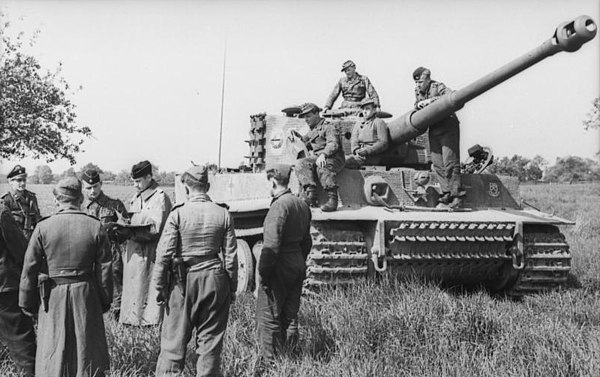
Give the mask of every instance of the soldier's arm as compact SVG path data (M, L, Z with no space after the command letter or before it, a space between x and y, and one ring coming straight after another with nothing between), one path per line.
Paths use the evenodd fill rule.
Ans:
M351 135L351 150L353 154L360 148L359 143L359 134L360 124L358 121L354 126Z
M331 109L333 105L337 99L341 91L342 87L341 82L341 78L336 84L328 98L324 107L330 109Z
M136 230L130 238L137 242L149 242L157 240L159 238L168 215L171 209L171 201L165 193L158 193L155 195L159 195L159 203L149 212L149 224L152 226L147 230Z
M389 145L389 135L388 128L384 121L380 119L375 119L374 125L376 128L377 137L377 141L371 146L367 147L368 155L373 155L380 154L386 151Z
M112 262L112 257L110 245L108 237L102 225L99 225L99 229L97 233L97 251L94 269L94 274L98 288L103 312L108 311L112 302L113 297Z
M41 218L40 210L38 205L37 198L34 194L31 199L32 201L31 207L33 212L35 213L34 226L38 223Z
M305 261L308 256L312 247L312 237L310 231L310 222L312 219L312 214L310 210L308 210L308 219L309 225L301 241L300 245Z
M265 219L263 229L263 247L260 258L258 270L263 282L267 284L275 266L280 251L282 230L286 220L287 216L284 210L278 202L275 202L270 209Z
M5 241L8 253L13 261L14 261L19 272L22 272L24 258L27 247L27 241L23 233L19 228L16 222L8 210L0 209L1 212L0 217L0 229L2 232L2 237Z
M179 235L178 212L175 210L168 216L156 250L156 257L154 269L152 275L152 281L156 284L157 290L162 291L168 289L168 276L172 260L179 246Z
M337 129L332 125L330 124L326 126L326 145L323 150L318 153L321 154L325 154L326 157L330 157L334 156L337 151L341 148L339 141L339 137Z
M374 99L373 100L378 108L380 107L380 100L377 92L367 76L363 76L366 88L366 90L370 99Z
M40 228L38 225L35 229L32 235L26 251L23 263L23 269L21 275L19 298L19 306L30 312L37 312L39 304L38 297L38 274L41 269L44 257L44 252Z
M233 293L237 290L238 273L237 240L235 234L235 228L233 219L229 213L227 213L225 224L225 229L223 243L223 257L225 268L230 280L230 288Z

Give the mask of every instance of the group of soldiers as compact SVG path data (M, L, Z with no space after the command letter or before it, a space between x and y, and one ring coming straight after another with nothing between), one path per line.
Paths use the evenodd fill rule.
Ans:
M342 64L342 72L346 73L336 84L323 109L329 111L341 92L343 99L340 109L361 109L363 116L362 121L356 123L351 134L351 155L345 156L342 148L341 137L333 124L320 116L321 109L313 103L305 103L300 106L299 118L304 118L309 128L309 132L303 136L296 134L305 144L309 155L297 160L295 171L302 188L302 196L310 206L317 207L317 181L327 193L328 199L320 208L324 211L335 211L338 206L338 198L336 176L343 168L356 169L366 165L379 165L390 144L389 131L385 122L378 117L380 102L377 92L367 76L357 73L355 63L349 60ZM438 206L456 208L461 206L465 192L461 189L459 136L459 122L455 113L437 123L430 126L428 134L433 170L437 177L442 192L438 200ZM431 79L431 70L419 66L413 73L415 84L415 109L419 110L452 91L442 83Z
M79 178L69 177L59 181L53 189L57 211L48 217L41 218L35 194L26 189L27 172L18 165L7 175L11 188L0 205L0 335L19 371L28 376L103 376L110 366L103 314L109 313L124 326L162 325L159 357L156 368L156 376L175 376L183 373L187 346L195 330L198 376L220 376L220 359L230 306L234 302L237 285L237 244L233 220L226 206L211 202L207 166L193 166L180 176L187 198L184 203L172 206L169 198L154 180L150 162L142 161L131 168L131 179L137 191L126 208L120 200L110 198L103 192L100 174L95 170L84 171ZM288 189L291 167L277 164L266 168L266 177L273 199L264 223L264 246L259 263L260 284L258 288L256 314L260 352L255 373L260 375L286 347L296 345L298 338L298 314L302 284L306 271L305 262L312 245L310 234L310 207ZM33 325L36 318L38 323L36 336Z
M207 166L193 166L180 176L188 200L175 206L153 178L152 165L148 160L132 165L131 180L136 190L127 209L120 200L110 198L103 192L100 174L95 170L84 171L79 178L69 177L59 181L52 190L58 211L47 217L41 218L35 194L26 189L27 172L18 164L7 176L11 190L1 197L0 214L0 335L17 367L25 376L103 376L110 366L103 314L109 313L124 326L143 326L162 325L160 351L156 368L156 376L176 376L183 371L187 346L195 330L198 376L220 375L220 359L230 306L234 302L237 283L237 244L232 217L226 207L211 201ZM339 135L335 127L320 116L321 109L311 102L301 105L299 117L304 118L310 129L305 136L296 135L306 144L309 155L297 161L294 169L303 188L300 199L288 189L292 166L280 164L267 164L266 177L273 198L264 222L263 247L258 262L259 286L257 292L256 313L259 356L255 371L259 376L285 349L295 351L298 343L298 314L307 258L312 246L310 231L311 206L318 206L316 188L319 183L328 194L328 201L321 206L322 211L335 211L338 206L336 175L344 166L352 168L379 163L380 156L389 146L389 135L386 124L378 117L379 97L367 77L357 74L353 61L346 61L341 68L347 75L339 81L324 107L329 110L341 92L344 97L342 107L361 108L365 119L354 127L351 138L351 155L344 156ZM453 115L431 128L429 134L434 169L442 185L441 203L455 205L461 196L458 157L458 119ZM429 70L420 67L412 74L416 83L416 108L421 108L449 91L442 83L431 80ZM36 318L38 323L36 336L33 323Z

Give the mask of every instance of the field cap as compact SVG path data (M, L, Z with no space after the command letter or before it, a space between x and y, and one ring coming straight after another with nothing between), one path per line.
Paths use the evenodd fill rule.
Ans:
M89 169L85 171L84 171L81 177L81 179L87 183L92 185L100 182L100 176L97 170L93 169Z
M145 160L133 165L131 172L131 176L134 180L135 179L143 177L148 174L152 174L152 166L150 162L146 160Z
M196 165L186 170L184 174L189 174L189 175L200 183L204 184L208 183L208 170L207 166L203 165Z
M80 180L73 176L69 176L59 181L56 185L54 191L55 194L60 194L64 196L69 197L72 199L78 199L81 195L81 188L82 188Z
M369 98L362 101L360 107L362 108L368 105L372 105L376 106L376 104L374 100Z
M414 80L416 81L417 80L420 78L423 72L428 71L428 69L424 67L420 66L421 67L416 68L413 73L412 75Z
M274 178L279 181L282 180L289 179L291 172L291 166L286 164L276 163L269 163L266 168L266 173L268 174L272 174L273 178Z
M9 180L17 178L25 178L27 177L26 168L20 165L17 165L8 173L7 178Z
M341 71L344 72L347 68L351 67L355 67L355 64L352 60L348 60L343 63Z
M309 113L314 111L319 112L322 110L315 104L313 103L304 103L299 106L301 110L301 111L298 116L300 118Z

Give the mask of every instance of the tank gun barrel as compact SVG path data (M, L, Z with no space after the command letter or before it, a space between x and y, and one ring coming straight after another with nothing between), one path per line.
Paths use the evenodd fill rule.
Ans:
M396 119L391 121L388 125L392 141L398 144L406 142L426 132L429 126L442 120L463 107L465 103L480 95L499 84L546 58L562 51L571 52L577 51L581 46L594 38L597 31L597 27L594 21L588 16L582 15L571 21L562 23L557 28L552 37L534 49L459 90L443 96L423 109L419 110L413 110Z

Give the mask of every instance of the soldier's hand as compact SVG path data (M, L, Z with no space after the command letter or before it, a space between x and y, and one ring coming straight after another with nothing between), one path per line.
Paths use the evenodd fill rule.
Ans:
M233 304L235 303L237 296L236 298L236 294L235 292L231 292L230 297L230 303Z
M364 148L359 148L356 152L356 154L362 157L368 156L367 155L368 153L366 149Z
M326 163L326 158L324 154L320 154L317 159L316 162L316 164L317 166L322 168L325 167Z
M159 306L160 304L161 306L166 304L166 298L167 296L165 291L163 290L159 290L156 297L156 300Z

